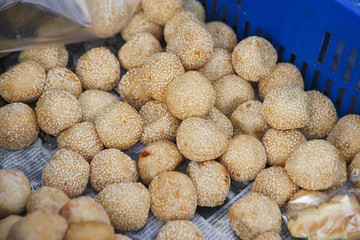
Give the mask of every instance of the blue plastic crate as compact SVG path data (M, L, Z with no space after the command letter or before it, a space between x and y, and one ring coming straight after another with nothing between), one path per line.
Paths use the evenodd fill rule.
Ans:
M360 114L360 58L359 54L360 48L360 0L319 0L315 1L305 0L201 0L206 9L207 21L222 21L233 27L237 34L239 40L252 35L264 37L272 43L278 52L279 61L293 63L299 68L304 78L306 90L317 89L332 99L338 111L340 117L350 113Z

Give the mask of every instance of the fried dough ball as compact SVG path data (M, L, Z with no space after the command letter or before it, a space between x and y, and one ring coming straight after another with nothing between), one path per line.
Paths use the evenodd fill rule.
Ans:
M142 3L142 7L144 12L148 17L150 20L160 25L164 25L177 13L183 9L183 0L143 0Z
M216 48L221 48L231 52L233 51L238 42L237 39L236 34L232 28L226 24L222 22L216 21L212 21L214 22L210 22L206 23L206 28L209 32L213 40L215 49Z
M205 11L204 7L199 1L195 0L184 0L184 10L192 13L200 20L203 22L205 22Z
M222 129L227 136L227 138L231 138L233 135L233 126L231 122L227 117L214 107L213 107L209 114L209 115L206 119L213 121L218 127Z
M66 204L70 200L68 196L61 190L56 188L44 186L39 189L32 192L31 193L27 203L27 212L28 214L34 212L39 209L41 209L49 211L54 213L58 213L58 212L62 206Z
M6 240L6 238L10 229L15 223L21 219L22 219L22 217L15 215L11 215L1 220L0 221L0 240Z
M195 240L201 240L205 239L200 229L196 227L197 226L190 221L186 220L173 220L175 221L170 221L165 224L160 230L156 237L156 240L186 240L190 239Z
M80 81L78 77L71 71L65 68L59 67L51 69L47 73L47 75L45 83L44 91L55 89L58 90L64 90L69 92L75 96L75 97L79 97L79 96L82 92L82 86Z
M88 222L84 222L71 224L68 229L65 236L64 240L89 240L87 239L96 240L113 240L115 239L115 235L113 227L109 224L108 224L101 222L94 221L90 221Z
M268 232L264 233L260 235L256 238L254 239L257 240L282 240L282 239L279 233L273 232Z

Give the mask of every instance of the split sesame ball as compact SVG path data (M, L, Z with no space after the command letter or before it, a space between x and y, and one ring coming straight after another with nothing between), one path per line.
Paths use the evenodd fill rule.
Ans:
M213 107L210 112L207 118L205 118L212 121L221 129L222 129L225 134L226 134L227 138L231 138L233 135L233 126L231 122L227 117L214 107Z
M205 239L200 229L196 227L197 226L190 221L186 220L173 220L175 221L170 221L165 224L160 230L156 237L156 240L186 240L190 239L195 240L201 240Z
M82 87L81 83L79 79L74 73L69 70L65 68L59 67L51 69L47 73L47 75L45 83L44 91L55 89L68 91L76 97L78 97L82 92Z
M143 0L142 2L142 6L144 13L148 16L150 20L160 25L164 25L177 13L183 9L183 0Z
M210 22L206 23L206 28L209 32L213 40L215 49L216 48L221 48L226 50L230 52L232 52L237 44L237 39L236 34L232 28L226 24L222 22L216 21L212 21L214 22Z

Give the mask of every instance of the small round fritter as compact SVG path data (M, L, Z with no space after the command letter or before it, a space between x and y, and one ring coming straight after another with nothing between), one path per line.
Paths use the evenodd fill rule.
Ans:
M267 232L265 233L264 233L260 235L256 238L253 240L282 240L282 239L279 233L273 232Z
M124 231L135 231L139 230L145 226L149 214L150 204L150 196L149 192L143 184L139 183L122 183L118 184L114 184L110 185L105 188L96 196L95 200L101 204L110 218L111 223L117 230Z
M56 46L53 46L47 47L28 50L22 51L19 55L19 59L18 57L19 62L27 61L30 60L34 61L38 63L47 71L57 67L66 67L66 66L68 62L69 54L64 45L60 45Z
M169 172L164 172L156 176L151 182L149 186L149 190L151 199L151 210L154 215L159 219L163 221L180 220L188 220L195 214L197 203L196 190L190 178L184 174L179 172L171 171Z
M276 64L277 60L277 53L273 46L268 41L263 38L255 36L251 36L239 42L232 53L232 62L236 73L243 78L249 81L257 82L270 74L274 68Z
M141 67L149 57L156 53L162 52L161 46L158 40L154 36L149 33L139 33L134 35L131 39L121 46L120 51L119 49L118 55L120 62L121 66L127 70L134 68Z
M207 30L202 26L192 21L188 21L177 27L175 31L171 37L171 41L167 44L167 51L171 52L179 57L183 65L186 70L197 69L203 66L210 58L213 52L213 42L211 36Z
M121 150L125 150L130 148L139 140L144 128L143 120L139 113L132 107L128 104L124 102L119 102L114 104L113 104L107 108L97 116L94 122L96 130L101 141L106 148L116 148Z
M113 240L115 239L115 235L113 227L109 224L107 224L102 222L92 221L88 221L90 222L85 222L70 224L65 236L64 240L89 240L87 239L96 240Z
M233 180L243 182L252 180L265 168L266 162L266 155L265 150L260 141L254 137L249 135L237 135L229 141L229 144L225 152L220 159L221 162L225 167Z
M142 7L144 12L148 17L150 20L160 25L164 25L177 13L183 9L183 0L143 0L142 3Z
M69 92L75 96L76 97L78 97L82 92L82 86L80 81L78 77L71 71L65 68L59 67L51 69L47 73L47 75L45 83L44 91L55 89L58 90L64 90Z
M299 130L293 129L289 130L285 130L269 129L265 134L262 140L263 145L265 148L267 156L267 162L271 165L284 167L287 160L290 156L293 151L300 145L306 141L305 137Z
M0 147L5 149L12 150L16 150L24 148L29 146L36 141L37 137L39 133L39 129L36 118L35 111L27 105L22 103L11 103L0 108Z
M215 103L215 92L212 85L204 75L196 71L189 71L184 74L178 76L169 84L165 94L166 94L166 103L168 107L172 114L181 119L184 119L190 117L205 117L208 115Z
M258 193L249 193L244 197L239 200L230 208L229 213L229 217L230 225L234 232L242 239L246 240L250 240L255 238L264 233L271 231L271 232L280 233L281 229L281 213L278 205L267 197L262 195Z
M276 64L273 70L269 75L259 81L259 94L261 99L264 99L267 94L272 90L278 87L285 86L294 86L299 87L304 90L304 82L301 74L298 68L294 65L290 63L280 63Z
M208 62L203 65L202 67L197 70L202 73L212 83L221 78L227 75L233 74L234 72L231 61L231 55L227 50L219 48L215 48L212 55Z
M212 121L197 117L192 117L184 120L180 125L177 135L176 140L178 148L183 155L188 159L193 161L200 162L211 160L215 159L221 156L225 151L228 145L228 141L227 136L224 131L220 128Z
M204 238L202 233L200 229L196 227L197 226L190 221L186 220L173 220L175 221L170 221L165 224L160 230L156 237L156 240L190 240L188 239L195 240L203 240Z
M192 181L195 187L197 195L197 203L199 206L214 207L223 204L228 194L230 187L230 177L227 171L223 165L218 162L214 161L198 162L191 161L187 168L187 174Z
M233 134L233 126L231 122L227 117L214 107L213 107L210 112L208 117L206 119L213 121L218 127L222 129L227 136L227 138L232 138Z
M195 0L184 0L184 10L192 13L200 20L203 22L205 22L205 11L204 7L199 1Z
M209 32L213 40L215 49L216 48L221 48L231 52L233 51L238 42L237 39L236 34L232 28L226 24L222 22L216 21L212 21L214 22L210 22L206 23L206 28Z
M99 47L91 49L82 55L78 60L76 66L76 73L80 80L84 89L94 89L99 90L108 91L115 87L120 77L120 65L116 57L107 49L103 47Z
M11 215L1 220L0 221L0 240L6 240L6 238L11 227L17 222L21 219L23 218L17 215Z
M48 164L43 171L42 176L42 181L44 186L54 187L64 191L69 198L73 198L81 195L84 191L88 182L90 169L89 163L79 154L69 150L63 149L57 152Z
M8 70L4 73L0 75L0 94L2 98L8 102L31 102L38 99L42 93L45 85L46 74L44 68L34 61L25 61L13 66Z
M57 136L60 132L80 122L82 118L82 116L80 104L76 97L68 92L61 90L50 90L43 93L39 99L36 105L36 115L39 126L43 131L51 135Z
M39 209L41 209L49 211L54 213L58 213L58 212L62 206L66 204L70 199L69 198L62 190L56 188L44 186L39 189L32 192L31 193L27 203L27 212L28 214L34 212Z
M310 115L310 119L306 126L300 129L303 134L305 135L308 140L314 139L318 139L326 137L333 128L337 121L337 113L334 105L330 99L323 94L315 90L314 90L306 92L311 99L310 103L311 107Z
M246 81L240 77L236 75L232 74L233 75L228 75L216 80L213 84L214 89L216 93L216 98L215 107L226 116L230 117L231 114L239 105L248 100L251 100L255 98L254 90L249 82Z
M90 165L90 182L92 186L96 191L100 191L104 189L108 185L116 183L129 182L136 182L138 179L138 174L137 169L136 162L129 157L129 156L117 149L106 149L96 154L92 161Z
M348 167L348 171L349 179L353 182L355 183L357 188L360 188L360 151L359 153L355 155L355 156Z
M310 98L305 91L298 87L290 86L282 86L284 87L279 87L273 90L267 94L262 105L263 109L263 116L270 126L277 129L283 129L281 130L300 128L305 126L310 120L311 102Z
M183 157L177 147L174 143L167 140L161 140L152 143L145 147L141 152L139 158L138 164L140 177L143 182L147 185L149 185L152 179L163 172L170 171L174 170L177 166L179 166L183 159Z

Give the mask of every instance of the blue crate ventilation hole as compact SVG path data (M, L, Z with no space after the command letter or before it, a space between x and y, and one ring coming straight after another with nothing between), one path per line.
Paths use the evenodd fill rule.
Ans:
M350 113L360 114L360 58L359 54L360 48L360 4L358 0L321 0L313 1L291 0L200 0L206 8L207 21L222 21L234 28L239 40L254 35L263 37L273 44L277 50L279 62L289 62L295 64L300 70L304 78L306 90L316 89L322 92L334 102L340 117Z

